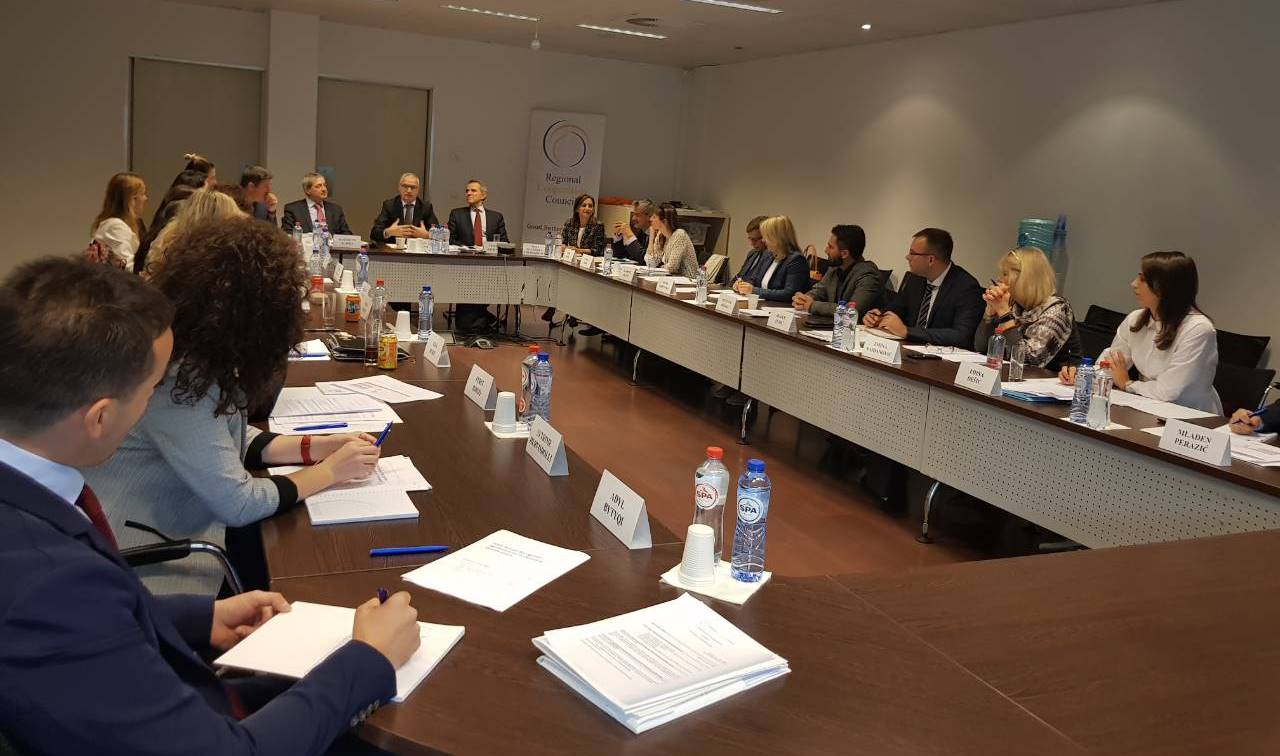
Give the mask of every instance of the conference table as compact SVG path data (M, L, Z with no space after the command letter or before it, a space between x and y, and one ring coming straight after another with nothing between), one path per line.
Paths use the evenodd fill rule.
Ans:
M1271 642L1280 614L1271 598L1280 580L1272 565L1280 555L1280 532L1259 532L869 575L777 576L743 607L709 600L713 609L790 663L791 674L636 736L539 667L531 639L551 629L595 621L676 598L681 592L658 579L682 557L680 539L651 517L654 547L630 551L588 514L600 473L567 447L569 476L550 478L526 455L523 442L496 439L482 426L487 414L464 396L468 350L454 350L454 368L428 365L414 344L411 357L389 375L444 394L438 399L394 405L402 419L384 443L384 454L408 454L432 483L431 491L410 494L421 515L417 520L313 527L301 506L261 523L271 586L291 599L355 606L383 588L409 590L423 621L466 626L465 637L404 703L383 706L360 726L359 736L396 753L761 753L986 754L1274 752L1279 745L1280 655ZM369 547L400 543L469 543L501 528L586 553L591 559L500 614L402 581L403 572L439 556L370 559ZM1110 454L1131 454L1164 465L1142 435L1093 434L1066 425L1049 408L1008 403L950 387L946 362L884 366L760 327L750 321L697 309L640 287L547 264L562 292L599 283L631 295L632 310L714 319L715 325L742 328L742 348L755 336L776 340L816 366L828 359L904 391L923 391L929 427L935 392L1051 434L1063 432ZM359 363L301 362L291 364L287 383L297 386L382 372ZM1263 471L1244 483L1233 467L1212 472L1186 467L1200 478L1266 495L1273 483ZM1085 460L1057 460L1084 480ZM1116 420L1136 423L1148 421L1119 411ZM1204 482L1184 497L1207 495ZM1097 507L1124 503L1100 497Z

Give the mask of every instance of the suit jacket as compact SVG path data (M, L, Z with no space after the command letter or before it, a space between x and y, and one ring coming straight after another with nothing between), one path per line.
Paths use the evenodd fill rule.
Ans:
M605 240L604 228L602 224L598 223L589 224L583 234L580 244L578 240L578 233L579 225L575 218L573 221L567 222L562 229L561 239L564 245L587 250L594 256L599 256L603 255Z
M282 211L281 226L286 233L292 233L295 223L300 224L304 233L310 233L313 229L310 212L305 199L287 203ZM323 204L328 227L331 233L348 235L352 234L341 206L327 200Z
M762 275L768 264L764 262L771 256L766 250L752 250L748 254L738 273L732 278L731 283L735 283L740 280L745 280L753 283L758 276ZM760 267L763 263L766 267Z
M975 333L985 310L985 304L982 299L983 289L974 277L954 262L934 296L932 310L925 328L916 327L917 318L926 290L927 280L915 275L907 274L899 291L890 300L886 308L899 316L908 329L907 340L943 346L953 346L968 350L973 346Z
M370 232L370 237L373 242L385 244L384 230L395 222L403 222L403 205L398 195L384 202ZM418 197L411 207L411 221L409 225L415 225L421 224L428 227L439 224L432 205Z
M610 240L614 251L614 258L619 259L627 259L642 265L648 248L648 235L647 230L634 231L635 238L629 245L623 240Z
M256 219L263 220L275 225L277 220L274 212L268 211L266 203L254 202L252 207L252 211L251 215ZM287 231L292 232L292 226Z
M462 207L451 210L447 223L450 234L450 243L463 246L479 246L474 238L474 232L470 207ZM489 240L493 240L496 234L498 241L508 241L507 233L504 219L501 213L486 207L484 215L485 219L485 235Z
M1280 400L1270 406L1261 416L1262 424L1259 429L1260 432L1273 432L1280 431Z
M795 293L806 288L809 280L809 268L807 260L797 251L792 251L777 266L768 281L762 280L773 262L772 255L767 251L762 254L753 270L742 279L752 284L754 293L759 295L765 301L790 303Z
M237 722L232 715L227 688L196 653L208 650L213 597L180 595L158 598L150 594L119 555L87 520L64 500L12 467L0 463L0 618L0 728L22 754L155 754L179 749L185 754L324 754L334 739L395 693L394 671L386 659L368 645L351 641L276 698L270 707ZM251 677L228 684L242 701L249 701L266 681Z
M856 302L860 321L867 311L884 307L885 294L878 267L873 262L863 259L852 265L846 274L837 266L830 266L821 280L810 289L808 294L814 298L807 321L810 325L831 325L834 321L834 314L839 301Z

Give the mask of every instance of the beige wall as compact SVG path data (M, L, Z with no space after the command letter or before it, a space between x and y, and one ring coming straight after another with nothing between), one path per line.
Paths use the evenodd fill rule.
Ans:
M682 179L686 195L742 218L777 212L793 215L804 241L821 245L834 222L858 222L868 231L870 259L901 274L909 235L926 224L948 228L956 236L958 261L979 277L987 277L999 252L1014 243L1017 218L1068 213L1070 259L1066 292L1081 312L1092 302L1127 311L1134 306L1127 288L1141 253L1179 247L1198 259L1202 277L1201 304L1223 329L1280 337L1280 268L1273 257L1280 233L1280 101L1275 96L1280 50L1274 43L1280 5L1270 0L1188 0L1009 26L697 70L690 95L689 130ZM736 237L731 248L740 262L745 244Z

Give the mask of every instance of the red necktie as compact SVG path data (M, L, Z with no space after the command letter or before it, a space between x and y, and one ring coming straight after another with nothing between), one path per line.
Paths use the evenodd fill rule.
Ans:
M317 223L326 223L322 202L315 205L316 211L316 219Z
M478 247L483 246L485 239L484 229L481 220L481 212L476 209L474 217L473 238L473 245Z
M85 485L75 505L86 514L93 525L113 548L118 551L119 547L98 499L96 495L89 486Z

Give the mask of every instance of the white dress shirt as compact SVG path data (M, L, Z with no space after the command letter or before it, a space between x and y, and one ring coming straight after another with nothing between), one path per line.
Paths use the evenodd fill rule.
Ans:
M308 197L307 202L313 227L314 229L320 221L319 214L316 207L320 207L320 212L323 212L323 207L321 203L317 203ZM327 224L329 220L327 216L323 220Z
M1198 311L1191 311L1183 321L1170 348L1159 350L1155 344L1160 325L1153 316L1145 328L1135 333L1131 331L1144 310L1140 309L1129 314L1117 331L1111 347L1103 352L1099 359L1106 359L1114 352L1122 353L1140 374L1139 379L1128 384L1125 391L1215 414L1222 415L1222 405L1213 384L1218 362L1216 331L1211 321Z
M102 243L115 255L124 261L126 270L132 270L134 257L139 245L139 240L136 234L125 221L119 218L112 217L104 220L98 225L93 234L93 239Z
M773 258L771 263L765 272L758 288L766 289L770 288L769 283L774 273L779 265L779 261L775 258Z
M16 470L34 481L68 503L76 511L87 518L84 512L75 505L85 485L83 476L75 468L40 457L0 438L0 462Z

